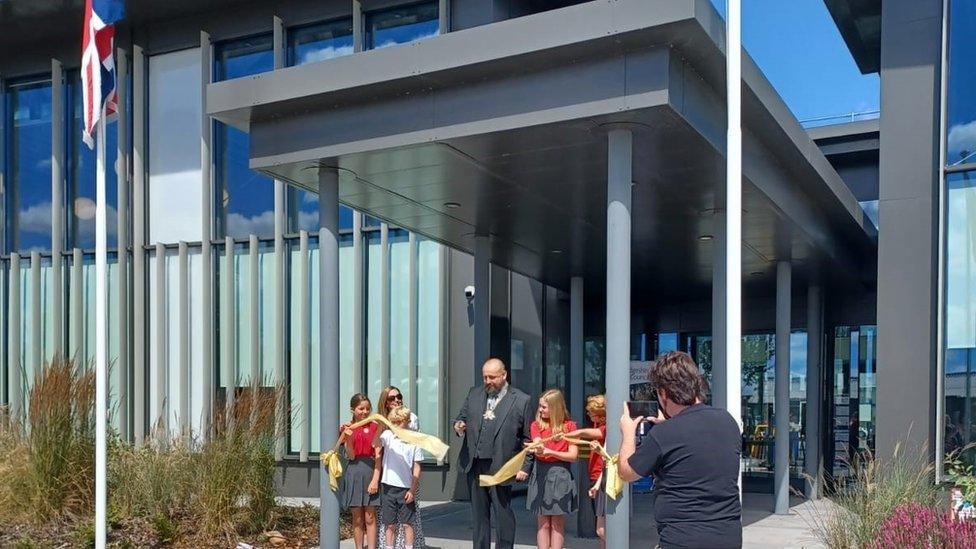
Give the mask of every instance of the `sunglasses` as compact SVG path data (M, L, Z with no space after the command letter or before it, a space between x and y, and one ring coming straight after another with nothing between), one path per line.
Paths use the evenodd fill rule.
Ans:
M398 401L402 402L403 400L403 396L399 394L395 395L389 395L387 398L388 401Z

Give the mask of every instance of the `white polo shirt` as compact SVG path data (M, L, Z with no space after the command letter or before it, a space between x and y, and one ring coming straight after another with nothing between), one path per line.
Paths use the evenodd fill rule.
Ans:
M413 463L423 461L423 451L416 446L405 442L396 437L391 431L387 430L380 435L383 452L382 464L383 468L381 483L391 486L410 489L412 483L412 477Z

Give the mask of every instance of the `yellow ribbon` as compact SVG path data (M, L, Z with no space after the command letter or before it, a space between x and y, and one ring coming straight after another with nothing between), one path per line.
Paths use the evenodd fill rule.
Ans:
M514 477L523 468L526 455L548 442L560 437L562 435L554 435L530 444L510 459L497 471L490 475L479 475L479 486L486 487L499 485ZM604 473L607 479L605 491L610 498L616 500L622 491L623 483L620 477L618 468L619 456L615 455L611 456L602 445L598 444L596 450L604 458ZM568 437L562 437L562 439L577 445L589 445L589 441Z
M355 429L374 422L383 424L398 438L403 441L416 446L431 454L439 463L443 461L449 450L449 446L436 437L396 426L385 417L380 414L373 414L366 418L347 426L348 429ZM330 488L334 491L338 491L338 481L343 473L339 450L342 445L342 436L340 435L332 449L320 456L321 466L328 470Z

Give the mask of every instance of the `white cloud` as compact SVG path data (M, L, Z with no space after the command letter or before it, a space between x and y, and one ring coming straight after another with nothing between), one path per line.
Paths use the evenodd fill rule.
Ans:
M949 130L947 142L947 146L949 158L946 160L951 164L960 160L962 151L966 150L968 154L976 152L976 121L972 121L967 123L954 125ZM974 161L971 157L968 161Z
M430 38L438 35L440 33L436 30L435 30L426 34L414 38L409 42L414 42L428 38ZM399 44L402 42L398 42L393 39L389 39L375 47L374 49L379 49Z
M298 218L298 230L305 230L311 232L317 232L319 227L319 216L318 212L314 212L300 211Z
M354 52L352 45L338 47L330 46L323 49L314 50L306 52L302 57L299 64L303 64L321 61L338 57L351 54Z
M307 192L303 192L302 199L303 204L318 204L318 195L314 193L305 191Z
M91 214L91 218L87 219L79 215L79 218L83 221L78 224L78 240L82 242L94 241L95 224L94 223L94 204L92 203L90 212L84 211L80 213ZM109 205L106 210L106 231L108 237L113 237L117 235L118 231L118 213L116 208ZM79 208L84 210L87 206L83 206ZM76 215L79 209L76 207Z
M252 217L247 217L237 213L230 213L227 218L227 234L234 236L241 236L254 234L260 236L266 236L274 234L274 212L269 210Z
M51 231L51 223L52 205L50 201L30 206L19 213L18 220L19 228L21 233L37 233L50 235Z

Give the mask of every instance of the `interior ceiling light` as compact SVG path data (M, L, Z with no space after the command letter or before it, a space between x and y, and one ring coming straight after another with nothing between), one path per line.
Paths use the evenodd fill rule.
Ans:
M713 238L713 236L709 234L703 234L705 235L701 235L697 238L701 241L711 241Z
M444 205L446 208L453 209L460 208L461 204L457 202L445 202Z

